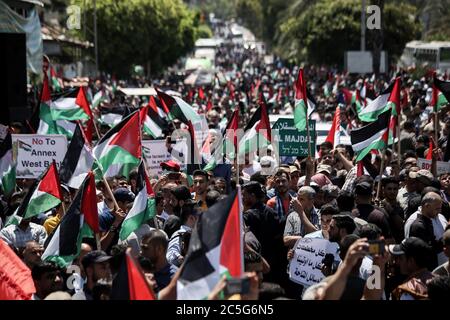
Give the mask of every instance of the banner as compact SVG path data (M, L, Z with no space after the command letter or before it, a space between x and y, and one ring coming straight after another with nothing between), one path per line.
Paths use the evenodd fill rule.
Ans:
M67 149L67 138L63 135L49 135L27 134L12 134L13 154L13 160L17 163L16 172L16 178L21 178L36 179L44 172L54 159L58 168L63 160Z
M450 162L437 161L436 165L437 167L437 175L440 176L441 174L448 173L450 172ZM427 160L423 158L418 158L417 160L417 164L420 169L424 169L430 171L431 171L432 160Z
M143 154L145 158L148 170L150 177L156 176L160 177L162 175L163 171L160 166L161 163L169 160L173 160L180 164L181 170L182 171L186 169L186 158L188 153L187 148L187 144L185 139L178 141L172 145L172 154L168 152L166 145L166 140L143 140L142 143Z
M322 272L322 262L326 254L331 254L334 256L334 260L338 260L337 253L337 249L338 245L327 240L328 239L312 238L300 238L294 247L294 255L289 266L289 276L291 281L301 284L307 287L320 282L325 277Z
M279 151L278 154L281 156L308 156L307 131L299 131L295 128L293 119L289 118L279 118L274 124L272 128L273 141L277 143ZM314 158L316 137L315 120L311 120L309 121L311 152L311 157Z

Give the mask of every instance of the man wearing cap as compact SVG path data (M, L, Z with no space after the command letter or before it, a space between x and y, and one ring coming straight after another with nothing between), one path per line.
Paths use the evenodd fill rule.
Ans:
M389 253L394 256L394 263L399 267L401 274L407 276L407 280L392 291L392 298L395 300L423 300L428 298L427 283L433 276L427 268L429 261L433 256L432 249L422 240L416 237L412 237L407 239L403 240L401 244L391 245L388 246Z
M112 275L110 266L109 261L112 257L107 255L104 251L99 250L95 250L86 254L83 258L81 262L84 270L86 274L86 281L83 289L85 296L86 300L93 300L92 291L94 287L98 280L103 279L112 280Z
M419 171L419 167L413 166L412 167L405 169L405 176L404 187L400 188L397 196L397 200L405 213L407 209L409 201L412 198L419 195L416 191L416 182L415 178L416 176L416 172ZM406 164L408 159L412 163L413 159L415 164L417 159L413 158L408 158L405 161Z
M355 198L356 208L352 212L353 216L358 217L368 222L376 225L382 230L382 234L386 240L392 237L389 222L386 214L377 207L371 204L373 190L372 179L366 176L361 176L359 180L355 187ZM366 178L368 179L361 179Z
M434 228L432 220L437 218L440 213L442 205L442 200L439 194L432 192L427 192L422 199L420 213L411 225L409 233L409 237L418 237L428 244L433 250L435 254L431 262L433 270L439 264L445 263L446 258L442 251L443 250L442 241L441 241L446 225L442 225L442 228Z
M423 190L425 187L430 186L434 178L433 174L429 171L424 169L420 169L419 171L415 172L410 172L410 177L416 180L416 192L420 194Z
M113 195L117 202L119 208L112 211L112 214L109 210L107 211L103 211L99 216L99 222L100 230L107 231L104 235L101 240L101 245L103 249L109 252L110 248L113 244L116 244L119 238L119 233L121 225L126 216L126 215L131 208L135 198L135 196L130 190L126 188L121 187L114 190Z

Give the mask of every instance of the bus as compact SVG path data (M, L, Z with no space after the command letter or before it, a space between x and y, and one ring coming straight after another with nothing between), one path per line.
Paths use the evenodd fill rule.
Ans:
M450 71L450 42L436 41L429 42L417 41L412 41L407 43L400 59L400 67L420 66L418 65L429 67L444 73Z

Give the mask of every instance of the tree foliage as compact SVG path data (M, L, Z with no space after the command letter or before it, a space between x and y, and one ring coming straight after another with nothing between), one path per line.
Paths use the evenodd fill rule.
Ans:
M150 66L151 72L155 73L160 71L166 66L173 64L179 57L184 55L191 50L198 35L199 13L189 10L181 0L97 0L97 21L98 37L99 69L116 73L120 76L126 76L132 65L138 64L146 67ZM85 16L92 17L93 11L93 1L73 0L88 12ZM93 21L92 18L86 20L89 29L93 30ZM93 34L87 34L88 40L93 42Z
M309 1L302 1L302 10L298 15L295 9L280 25L277 35L277 53L286 58L295 62L306 61L313 63L321 63L342 65L345 50L360 50L360 24L361 4L359 0L321 0L313 3ZM414 20L415 7L402 2L390 2L385 4L383 24L384 36L384 46L388 51L391 57L396 58L402 53L405 43L418 37L420 29L418 22ZM371 45L375 33L367 31L366 50L372 50Z

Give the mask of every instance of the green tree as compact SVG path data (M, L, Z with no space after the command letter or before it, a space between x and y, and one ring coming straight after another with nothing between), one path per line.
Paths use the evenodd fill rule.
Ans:
M283 57L298 63L302 61L307 61L313 63L319 63L343 65L344 52L348 50L359 50L360 42L360 24L361 4L360 0L320 0L312 4L308 1L302 1L302 10L299 15L294 11L286 17L284 22L280 24L277 36L277 53ZM389 2L384 5L383 16L383 40L382 47L387 49L390 57L394 59L400 56L406 42L417 38L420 28L419 24L414 21L415 8L403 2ZM372 32L367 32L367 50L372 50L376 35Z
M197 29L199 25L199 14L187 8L185 4L180 0L97 0L97 18L99 65L100 70L114 72L121 76L127 76L132 65L141 65L150 69L152 74L159 72L166 66L173 64L180 57L192 49L197 35ZM86 22L88 29L93 30L93 1L74 0L75 3L81 6L82 10L86 10ZM93 34L87 33L88 40L93 42Z
M257 37L261 38L263 34L263 23L264 17L263 8L261 4L260 0L236 0L236 15L240 21L243 25L251 30L255 35Z

